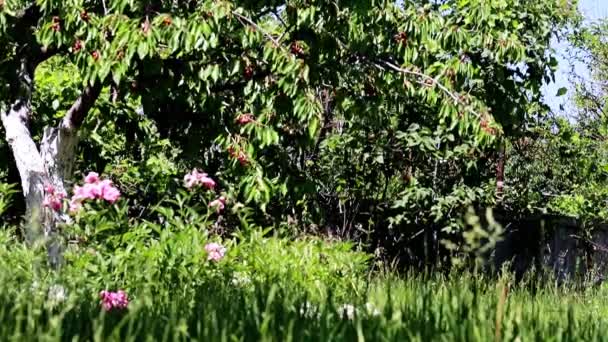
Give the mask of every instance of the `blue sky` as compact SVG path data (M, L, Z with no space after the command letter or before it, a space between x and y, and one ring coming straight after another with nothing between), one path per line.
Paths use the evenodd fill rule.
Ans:
M557 90L562 87L571 88L568 79L568 73L571 67L565 57L571 48L568 44L561 42L555 42L554 46L559 56L560 66L556 76L555 82L544 87L544 95L547 102L555 112L560 112L559 108L560 104L567 104L569 95L560 97L556 97ZM608 0L580 0L580 9L587 20L592 21L604 18L608 18ZM584 65L580 64L574 65L576 73L582 75L588 74Z

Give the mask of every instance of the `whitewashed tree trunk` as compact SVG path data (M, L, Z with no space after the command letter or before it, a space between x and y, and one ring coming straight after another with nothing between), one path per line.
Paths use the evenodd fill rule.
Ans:
M46 181L54 187L56 193L63 193L67 195L68 191L66 181L70 179L73 173L76 148L78 140L77 132L65 129L60 126L59 128L53 127L45 127L42 139L40 145L40 154L43 161L47 177ZM48 242L47 244L49 260L52 265L61 265L61 244L57 230L57 224L71 222L70 217L65 213L56 213L48 208L44 208L43 225L45 238Z
M25 233L27 241L32 244L44 241L48 250L49 261L55 268L61 264L61 245L56 232L57 224L69 220L69 216L59 214L43 206L45 185L52 185L57 192L67 192L65 181L71 176L77 140L77 135L57 128L46 127L39 151L26 124L30 108L26 105L16 104L6 113L2 113L1 118L6 134L6 139L13 153L20 176L22 189L26 205L26 216Z
M36 145L32 138L27 124L30 110L29 105L21 102L16 102L7 112L3 112L1 116L2 121L6 134L6 139L13 153L16 165L20 175L22 189L26 205L26 216L29 220L26 224L26 237L30 242L34 242L42 236L41 226L40 222L42 213L41 209L44 196L44 185L46 177L46 172L43 161Z
M48 184L53 186L56 193L63 192L67 194L66 181L72 176L76 149L78 140L77 132L86 115L95 102L101 90L100 85L85 88L83 92L68 111L57 127L45 127L39 149L34 141L28 126L31 118L31 90L33 86L33 79L31 70L24 60L18 74L22 82L20 89L21 96L11 104L10 108L0 111L0 118L4 127L7 141L12 151L20 176L22 189L26 205L26 214L25 235L28 242L34 244L40 241L46 243L50 264L57 268L61 263L61 248L60 237L57 233L57 227L58 223L69 221L69 216L64 213L58 213L49 208L44 207L45 188Z

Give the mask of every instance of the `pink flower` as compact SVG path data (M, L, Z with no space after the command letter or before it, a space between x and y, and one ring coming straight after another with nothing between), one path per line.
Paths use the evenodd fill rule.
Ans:
M209 177L208 177L207 173L200 173L195 167L191 173L184 176L185 185L187 188L191 188L195 186L203 186L208 189L213 189L216 185L215 181Z
M91 184L95 183L99 180L99 176L98 173L94 172L89 172L89 174L84 178L85 182Z
M215 181L214 180L210 178L205 174L205 176L201 177L200 182L200 184L208 189L213 189L216 185Z
M205 245L205 250L208 254L208 260L211 260L216 262L220 260L224 257L226 250L226 248L221 245L217 243L209 243Z
M55 193L55 189L53 185L49 184L46 184L44 190L46 193L53 194Z
M112 181L108 180L100 180L98 174L94 172L90 172L85 178L85 184L82 186L74 186L74 194L70 202L70 212L77 212L82 206L82 202L88 199L92 200L97 199L102 199L110 203L115 203L120 198L121 194L119 190L115 187L113 185Z
M104 290L100 292L101 303L103 308L107 311L114 309L126 309L129 303L127 295L123 290L121 290L114 292Z
M72 200L70 203L69 207L69 211L72 213L76 213L78 211L82 208L82 206L81 202Z
M43 206L48 207L55 211L60 211L62 206L62 200L67 195L63 192L56 192L55 188L52 185L48 184L45 187L45 191L46 193L43 202Z
M98 183L98 187L100 195L99 196L110 203L114 203L119 199L121 194L119 190L115 187L113 185L111 181L107 180L104 180Z
M97 187L93 184L83 184L85 185L81 187L79 186L75 186L74 189L74 193L73 200L81 201L87 199L94 199L97 197L98 191Z
M56 196L46 195L43 202L43 206L45 207L49 207L53 210L55 211L59 211L60 210L62 206L61 199L57 198Z
M217 199L210 202L208 206L210 207L214 207L216 208L216 212L219 213L225 208L225 198L226 197L222 196Z
M196 177L191 173L192 174L186 174L184 177L185 187L187 188L191 188L195 185L196 181ZM196 169L192 171L194 172L193 173L197 170Z

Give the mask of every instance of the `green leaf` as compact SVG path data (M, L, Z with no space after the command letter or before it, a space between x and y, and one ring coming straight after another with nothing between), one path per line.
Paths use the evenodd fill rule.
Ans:
M138 45L137 51L139 58L143 60L146 56L149 48L147 43L145 41L141 41Z
M316 116L315 116L310 120L308 128L309 136L309 137L311 140L315 138L316 135L319 128L319 124L320 122L318 117Z

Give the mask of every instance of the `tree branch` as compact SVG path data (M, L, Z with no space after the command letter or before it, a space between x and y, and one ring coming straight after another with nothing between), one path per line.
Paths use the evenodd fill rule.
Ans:
M446 86L441 83L436 79L430 76L423 73L407 69L402 68L388 61L382 60L379 62L372 62L374 66L384 71L383 65L393 70L407 75L411 75L427 81L428 83L422 81L416 80L416 84L417 83L428 86L430 82L430 84L436 86L453 100L455 104L459 104L463 106L469 112L479 118L482 116L475 111L469 106L458 96L454 93L449 90Z
M102 88L101 84L97 83L92 86L86 86L82 93L67 112L62 121L61 128L68 131L76 131L81 125L89 111L93 106L100 94Z
M279 43L274 37L264 30L258 25L249 18L244 16L239 13L235 11L232 11L232 14L236 16L239 21L245 26L243 22L244 21L246 22L262 33L265 36L277 47L281 47Z

